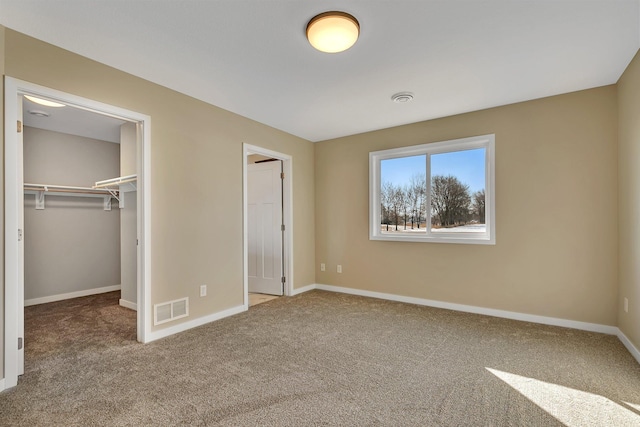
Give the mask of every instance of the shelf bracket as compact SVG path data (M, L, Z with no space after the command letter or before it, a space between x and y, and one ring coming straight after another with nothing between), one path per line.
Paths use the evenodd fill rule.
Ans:
M44 210L45 208L45 191L37 191L35 195L35 209L38 210Z
M111 203L112 199L111 196L104 196L104 210L107 211L111 211Z
M121 199L118 196L118 190L116 190L109 188L104 188L112 195L110 196L114 198L120 203L122 203Z

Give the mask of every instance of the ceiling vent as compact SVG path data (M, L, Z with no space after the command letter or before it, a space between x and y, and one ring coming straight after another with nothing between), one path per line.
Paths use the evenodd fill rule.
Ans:
M188 297L154 305L154 325L158 325L164 323L188 316Z
M412 93L408 92L400 92L402 93L397 93L392 96L391 98L394 102L399 103L405 103L409 102L413 100L414 96Z
M28 110L29 114L39 117L49 117L50 115L50 114L44 111L38 110Z

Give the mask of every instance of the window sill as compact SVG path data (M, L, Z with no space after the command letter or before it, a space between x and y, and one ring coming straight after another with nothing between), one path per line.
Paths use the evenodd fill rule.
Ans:
M478 235L474 235L470 233L461 233L440 233L436 236L432 235L428 236L424 235L419 236L413 235L388 235L384 234L372 235L368 236L370 240L385 241L415 242L418 243L437 243L460 244L470 244L491 245L495 245L495 239L491 239L488 235L484 234Z

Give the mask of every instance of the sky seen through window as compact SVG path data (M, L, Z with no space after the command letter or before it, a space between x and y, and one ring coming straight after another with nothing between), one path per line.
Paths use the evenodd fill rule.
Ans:
M452 175L458 178L463 184L468 185L470 194L485 188L485 148L457 151L431 155L431 176L440 175ZM409 184L412 176L426 173L426 155L419 155L392 159L381 160L381 183L389 182L395 185L402 185Z

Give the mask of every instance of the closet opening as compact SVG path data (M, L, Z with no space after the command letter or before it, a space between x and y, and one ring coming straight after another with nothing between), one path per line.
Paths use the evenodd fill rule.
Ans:
M114 342L130 340L145 342L148 335L148 323L145 318L148 303L149 255L148 235L150 117L5 76L5 123L16 123L16 127L5 125L5 387L13 387L25 370L25 355L43 352L42 348L29 347L30 335L41 337L51 326L51 348L78 345L95 334L112 337ZM63 323L68 329L52 328Z
M291 156L258 147L244 144L243 170L244 230L244 304L247 308L266 302L283 295L291 295L293 287L292 250Z

